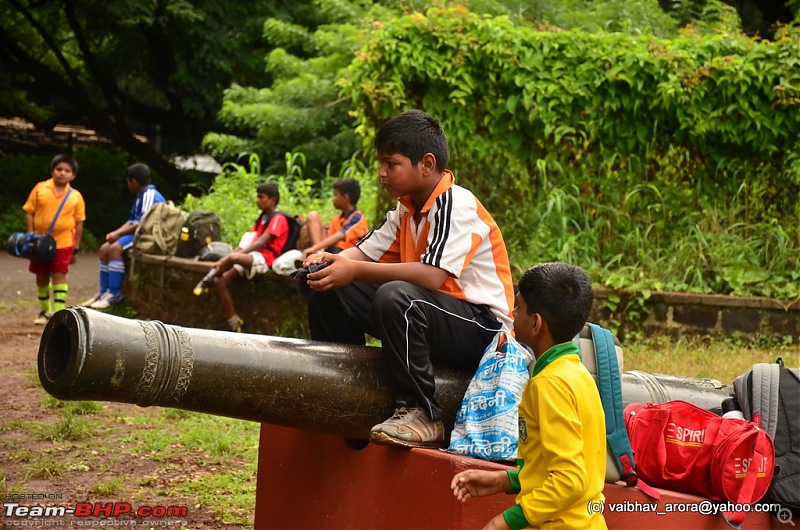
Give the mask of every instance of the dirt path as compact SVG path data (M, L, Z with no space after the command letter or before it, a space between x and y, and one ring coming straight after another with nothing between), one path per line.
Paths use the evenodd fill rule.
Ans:
M43 326L34 325L33 320L38 313L33 275L27 271L27 261L0 252L0 497L5 505L0 513L0 525L29 526L36 520L50 521L49 526L66 526L93 521L46 517L7 517L8 503L16 502L23 507L39 505L73 508L79 503L130 503L133 507L180 506L188 508L186 517L167 517L159 522L184 520L190 529L242 528L216 522L210 512L192 498L176 498L163 494L175 477L200 476L204 471L193 464L193 454L167 462L127 451L123 436L117 438L119 445L113 456L86 449L86 439L80 446L48 435L48 429L70 428L69 415L65 426L65 414L59 403L43 406L48 399L38 381L36 366L39 341ZM67 304L75 304L91 296L97 290L97 255L82 254L68 276L70 288ZM131 405L99 403L100 413L123 419L120 431L127 437L137 430L146 433L147 425L124 425L124 417L143 415L143 409ZM98 484L116 484L113 493L104 493ZM138 527L151 527L139 518ZM35 526L47 526L43 521Z

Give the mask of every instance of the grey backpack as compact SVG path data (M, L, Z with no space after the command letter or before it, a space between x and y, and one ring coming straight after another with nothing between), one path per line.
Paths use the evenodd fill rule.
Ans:
M735 397L746 419L754 422L767 432L773 440L775 449L775 471L771 485L762 502L776 503L796 513L800 512L800 369L785 367L780 357L775 364L763 363L755 364L749 371L735 379L733 385Z

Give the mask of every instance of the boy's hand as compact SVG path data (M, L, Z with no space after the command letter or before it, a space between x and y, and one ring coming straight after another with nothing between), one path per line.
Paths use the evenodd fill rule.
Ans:
M506 471L467 470L455 475L451 482L451 488L456 499L463 503L467 502L470 498L487 496L505 492L510 489L510 482Z
M324 269L311 273L307 277L307 282L309 287L316 291L323 291L340 288L353 282L356 278L356 266L357 262L339 254L317 253L309 256L304 263L304 268L312 264L317 264L327 262L328 264Z

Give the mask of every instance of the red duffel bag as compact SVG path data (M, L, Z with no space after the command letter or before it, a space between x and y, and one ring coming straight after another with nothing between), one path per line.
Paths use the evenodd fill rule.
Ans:
M636 462L636 473L650 485L675 491L694 494L718 501L727 501L734 505L753 504L762 498L769 487L774 472L774 449L772 440L767 433L751 422L732 418L723 418L688 402L675 400L662 404L631 404L624 409L625 421ZM724 514L732 523L740 523L744 518L744 511L728 511Z

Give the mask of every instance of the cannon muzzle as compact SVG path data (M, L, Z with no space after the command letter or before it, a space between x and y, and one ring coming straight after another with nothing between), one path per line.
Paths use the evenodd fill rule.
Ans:
M157 322L127 319L84 308L70 308L56 312L44 329L38 355L38 368L41 384L48 393L61 400L93 400L131 403L141 406L163 406L291 427L313 430L367 440L370 428L392 414L394 398L380 348L355 346L295 339L178 327ZM711 410L719 410L723 399L730 394L730 387L714 380L681 378L626 371L622 378L624 403L682 399ZM446 425L450 428L472 374L437 366L436 373L437 397L445 412Z

